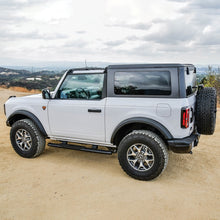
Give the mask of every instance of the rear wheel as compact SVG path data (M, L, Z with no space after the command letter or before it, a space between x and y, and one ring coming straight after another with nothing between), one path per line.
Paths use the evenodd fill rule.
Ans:
M45 139L36 126L30 119L23 119L18 121L13 124L11 129L10 136L11 142L14 149L19 155L26 158L30 158L35 157L39 155L44 151L45 147Z
M204 88L198 91L198 93L196 103L196 119L197 129L200 134L203 134L210 135L214 133L216 121L216 111L217 97L215 88L211 88L207 87L209 88Z
M119 162L123 170L130 176L136 179L143 180L150 180L155 178L159 176L165 169L167 165L168 161L168 155L167 148L165 144L161 138L153 132L144 130L138 130L132 132L123 138L119 145L118 150L118 156Z

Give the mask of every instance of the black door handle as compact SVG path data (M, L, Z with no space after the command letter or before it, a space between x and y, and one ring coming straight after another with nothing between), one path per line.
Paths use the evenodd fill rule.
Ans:
M101 109L88 109L88 113L89 112L101 113Z

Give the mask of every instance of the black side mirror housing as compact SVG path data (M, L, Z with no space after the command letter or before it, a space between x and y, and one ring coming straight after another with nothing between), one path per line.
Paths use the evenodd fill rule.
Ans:
M51 95L49 89L43 89L42 92L42 98L45 99L51 99Z

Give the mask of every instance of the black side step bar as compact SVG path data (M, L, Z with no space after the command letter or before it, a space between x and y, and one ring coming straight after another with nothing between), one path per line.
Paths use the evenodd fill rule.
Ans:
M67 142L63 142L61 143L48 143L48 146L53 147L63 148L67 149L76 150L88 152L98 153L102 154L106 154L111 155L112 153L112 151L103 150L99 150L98 147L99 146L93 145L92 148L88 148L83 146L70 144L67 144Z

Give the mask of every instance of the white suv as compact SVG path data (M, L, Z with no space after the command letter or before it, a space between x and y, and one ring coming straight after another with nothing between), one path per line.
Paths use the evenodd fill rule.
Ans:
M98 68L70 69L62 77L54 92L44 89L41 94L17 98L11 96L5 104L5 111L7 119L7 125L11 127L10 137L13 148L20 156L29 158L35 157L42 153L45 147L45 139L57 140L61 143L48 143L49 146L107 154L118 153L118 158L121 166L128 175L141 180L149 180L159 176L166 167L168 160L168 150L180 153L189 153L198 143L200 134L213 134L215 129L216 111L216 92L214 88L196 87L196 68L190 64L141 64L137 65L110 65L104 69Z

